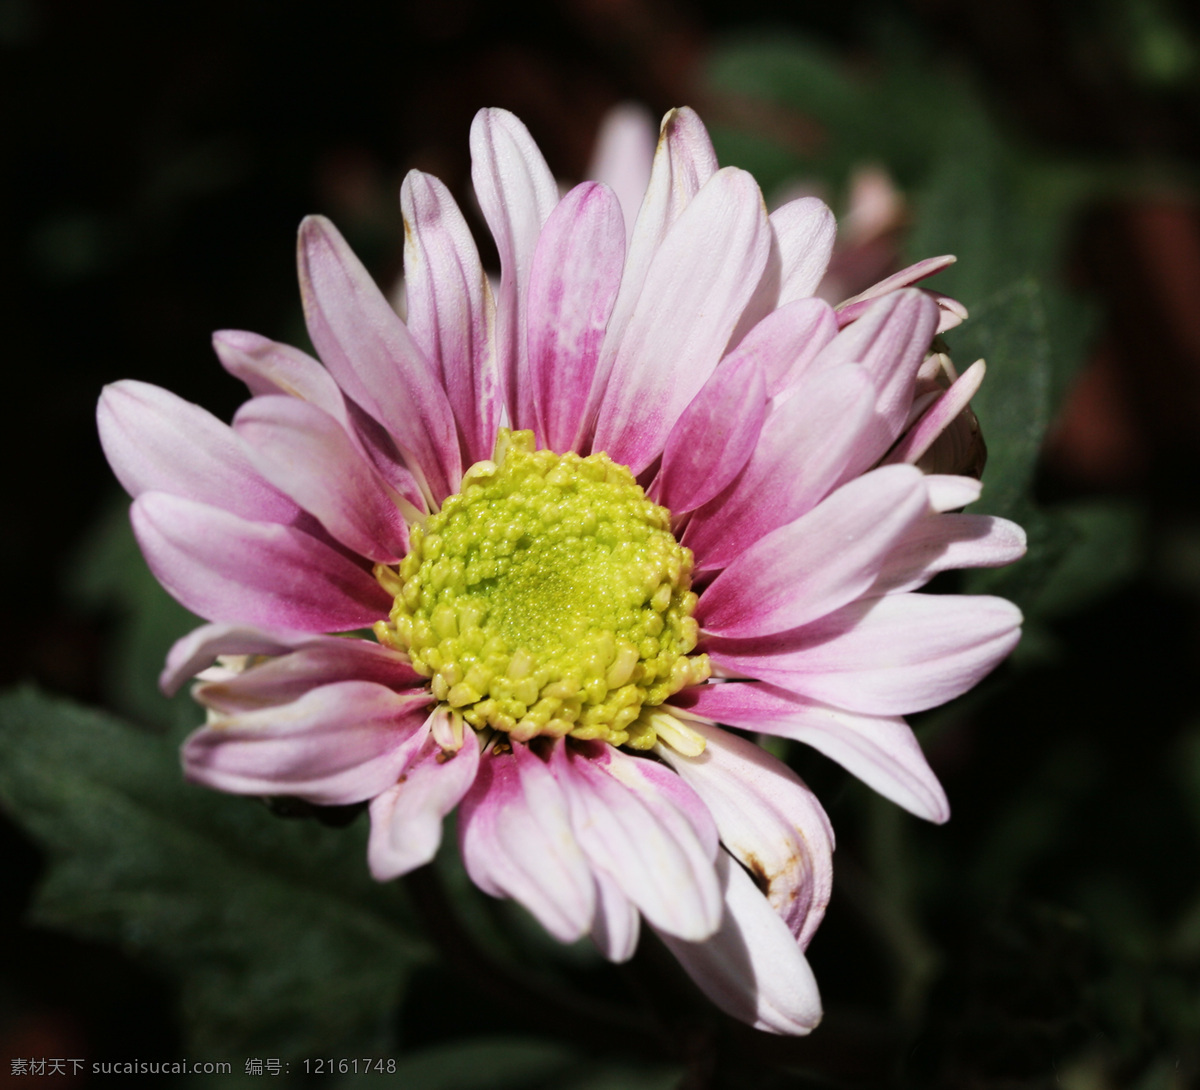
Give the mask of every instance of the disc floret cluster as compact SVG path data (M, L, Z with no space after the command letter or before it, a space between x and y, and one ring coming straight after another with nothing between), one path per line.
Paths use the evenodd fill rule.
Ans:
M380 565L376 575L395 600L388 620L375 626L380 641L408 654L415 670L429 678L432 694L477 729L495 728L522 742L540 734L597 740L648 750L657 739L650 710L684 687L706 680L710 671L706 655L692 655L699 631L692 615L697 596L690 590L692 556L671 534L669 511L649 501L628 470L601 452L587 456L534 449L534 433L502 431L494 460L476 463L465 474L461 491L446 500L440 511L412 530L409 552L397 570Z

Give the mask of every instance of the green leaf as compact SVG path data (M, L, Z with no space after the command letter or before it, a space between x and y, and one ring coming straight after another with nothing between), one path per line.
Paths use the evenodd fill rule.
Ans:
M183 782L173 743L96 712L27 690L0 696L0 803L48 852L50 866L32 909L34 922L98 940L115 942L132 954L179 975L185 1021L193 1054L225 1059L232 1052L289 1057L314 1055L331 1048L377 1050L387 1045L389 1022L408 973L429 954L424 943L412 936L398 886L378 886L367 877L363 826L334 831L311 822L282 821L257 801L218 795Z
M170 728L197 724L200 715L186 691L167 699L158 688L158 676L171 643L203 622L172 599L152 575L141 554L130 527L127 500L116 502L89 528L68 571L65 590L70 597L97 612L110 611L116 615L112 641L105 654L105 699L109 705L139 722Z

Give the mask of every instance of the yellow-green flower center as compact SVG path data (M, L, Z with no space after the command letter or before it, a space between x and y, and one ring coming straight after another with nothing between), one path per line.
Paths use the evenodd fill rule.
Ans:
M535 449L532 432L501 432L494 461L477 462L464 476L462 489L410 534L410 550L398 569L376 568L377 578L395 598L389 621L375 625L379 640L408 654L415 670L430 678L432 693L476 728L495 727L522 741L544 733L650 748L656 739L652 708L674 693L709 676L707 656L691 656L696 643L695 596L690 590L691 554L673 539L669 511L649 501L628 470L602 453L585 457Z

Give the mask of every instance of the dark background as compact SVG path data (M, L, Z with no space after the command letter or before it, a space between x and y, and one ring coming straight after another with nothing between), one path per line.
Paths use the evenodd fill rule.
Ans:
M1119 577L1046 621L1041 652L1008 669L954 730L930 728L926 746L956 809L950 826L930 829L862 801L826 766L805 767L839 827L839 887L812 956L830 1016L812 1040L781 1047L738 1037L722 1049L675 1054L695 1086L719 1084L739 1062L758 1071L753 1085L808 1085L796 1064L840 1084L948 1087L1183 1087L1200 1072L1200 710L1197 614L1200 579L1200 219L1195 198L1200 152L1200 24L1190 7L1161 0L827 3L575 0L559 3L149 3L0 0L1 195L5 527L0 554L5 585L0 666L6 684L25 680L88 704L113 706L109 658L123 618L72 589L90 562L88 529L120 500L95 438L93 411L102 384L126 377L159 383L227 419L244 395L209 350L213 329L244 328L303 344L292 252L299 219L317 211L335 220L381 283L400 273L399 181L414 166L442 177L469 210L468 124L481 105L507 106L525 121L559 178L581 178L603 113L626 99L644 102L654 114L688 103L719 128L750 127L812 159L822 156L821 121L798 111L755 109L710 82L712 59L746 30L803 35L867 83L885 62L880 28L901 28L931 68L969 84L1003 138L1030 160L1067 162L1098 180L1064 211L1052 275L1090 309L1085 356L1059 407L1035 477L1039 502L1118 501L1137 544ZM171 976L113 946L22 923L45 860L18 824L4 820L0 1055L176 1056L185 1045ZM421 993L435 1012L456 1010L473 985L450 975ZM918 906L913 917L875 919L870 885ZM407 1048L438 1041L437 1018L408 1011Z

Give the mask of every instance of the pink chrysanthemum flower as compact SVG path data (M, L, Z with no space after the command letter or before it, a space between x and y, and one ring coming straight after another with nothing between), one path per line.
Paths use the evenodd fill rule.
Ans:
M104 450L133 502L133 527L153 573L182 604L210 621L172 648L162 682L168 691L200 672L195 694L210 716L182 750L187 776L222 791L347 804L370 800L369 868L385 881L431 860L453 807L467 873L488 894L516 899L562 942L589 935L611 961L631 957L644 918L713 1001L735 1017L772 1032L804 1034L820 1019L819 997L803 952L829 899L833 834L820 804L795 774L736 730L805 741L922 818L945 821L948 803L902 716L956 697L994 667L1018 640L1019 612L1002 599L917 593L939 570L1008 563L1024 550L1020 528L998 519L953 513L979 496L978 482L915 467L970 398L981 368L942 392L930 348L942 310L919 289L869 292L839 312L813 296L828 261L835 227L828 208L808 197L768 214L750 175L718 166L704 127L689 109L667 114L644 198L630 234L612 189L588 182L562 196L525 128L506 111L483 110L471 130L474 189L501 256L501 281L495 301L464 219L442 183L416 171L403 182L407 323L398 318L334 227L315 217L300 228L300 279L309 334L322 360L246 332L217 334L218 358L253 394L229 427L166 391L131 381L108 387L98 410ZM922 264L884 287L920 278Z

